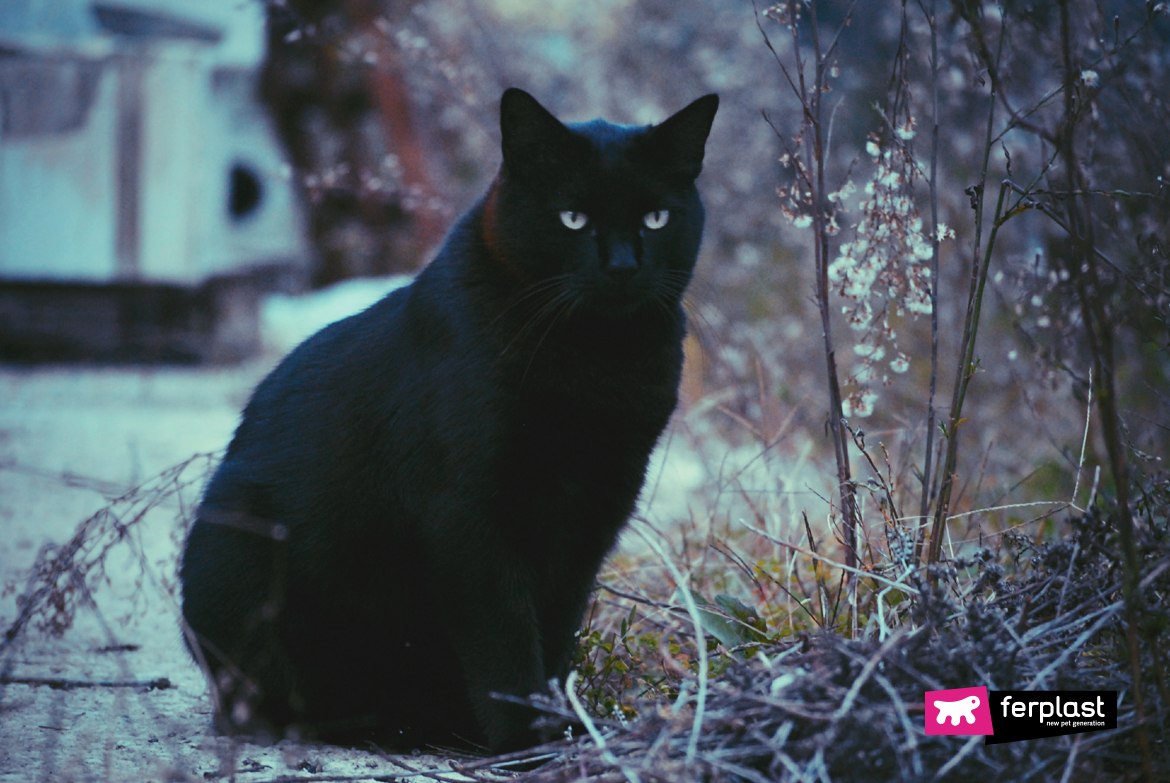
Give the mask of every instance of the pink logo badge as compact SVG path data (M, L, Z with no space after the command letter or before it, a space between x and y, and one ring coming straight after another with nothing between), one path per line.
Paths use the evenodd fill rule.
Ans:
M989 707L987 689L981 686L926 692L926 699L925 731L927 735L990 735L994 733Z

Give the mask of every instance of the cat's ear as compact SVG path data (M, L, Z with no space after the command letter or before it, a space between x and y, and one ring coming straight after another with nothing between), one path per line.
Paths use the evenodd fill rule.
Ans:
M692 182L701 172L706 143L719 103L718 94L709 94L698 99L649 131L647 138L647 150L656 164L662 168L667 175Z
M558 120L525 91L515 88L508 88L501 98L500 120L505 170L522 176L543 173L563 165L570 159L573 140L571 132Z

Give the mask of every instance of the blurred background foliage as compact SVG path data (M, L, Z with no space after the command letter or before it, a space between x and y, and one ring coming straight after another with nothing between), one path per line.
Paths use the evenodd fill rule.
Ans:
M497 101L505 86L522 86L564 120L604 118L630 124L655 123L706 91L722 98L700 185L708 211L707 235L692 298L683 426L700 446L709 433L786 462L829 454L823 353L813 297L812 232L787 217L778 189L790 190L796 174L779 159L800 144L801 107L763 38L766 32L782 60L799 39L810 58L808 18L798 21L796 39L785 25L785 8L734 0L557 2L438 0L273 0L268 4L269 50L262 91L294 164L309 216L318 286L351 276L411 272L425 263L451 222L483 192L499 166ZM944 416L963 323L974 230L971 192L982 166L991 84L989 47L1000 47L987 190L1009 178L1061 213L1067 177L1056 148L1066 110L1062 89L1065 52L1082 76L1076 81L1077 152L1094 219L1096 247L1108 258L1102 283L1115 338L1119 408L1138 472L1159 472L1168 441L1167 267L1170 149L1167 55L1170 25L1162 4L1068 0L1068 29L1062 31L1059 4L963 2L939 4L938 219L956 234L942 243L938 286L939 358L937 405ZM959 471L952 512L1037 500L1069 499L1077 479L1092 363L1086 345L1068 234L1049 217L1033 209L1006 222L994 248ZM931 93L929 29L922 7L894 2L849 3L816 2L816 20L826 39L841 29L824 105L830 114L827 189L860 188L876 173L866 142L904 151L916 214L929 215ZM930 317L893 306L885 313L909 371L879 366L852 349L866 337L848 327L844 314L833 323L844 394L871 387L878 395L871 415L852 419L888 452L890 478L907 505L921 490L926 405L930 380ZM1096 427L1091 427L1080 488L1083 504L1105 451ZM840 201L838 244L853 241L864 191ZM998 525L1028 518L1018 512L995 517ZM888 119L896 115L909 123L899 135ZM842 310L856 303L834 294Z

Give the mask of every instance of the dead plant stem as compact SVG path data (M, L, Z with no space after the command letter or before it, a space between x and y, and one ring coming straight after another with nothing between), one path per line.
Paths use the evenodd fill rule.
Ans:
M943 533L949 511L957 464L958 430L962 422L962 408L968 384L976 369L974 362L974 349L985 282L996 231L1001 221L1002 204L1008 188L1005 183L1001 188L992 230L982 264L980 258L987 178L992 142L998 81L999 63L1006 35L1001 26L996 54L993 61L983 42L984 37L981 29L976 30L981 57L985 60L991 86L989 101L986 136L979 182L973 187L971 198L975 209L974 236L968 304L946 435L947 448L932 528L927 562L928 566L937 562L941 553ZM975 28L981 24L975 16L968 20ZM1006 9L1001 9L1002 25L1006 26ZM931 585L938 580L934 574L928 574Z
M1138 738L1146 779L1152 781L1151 749L1144 719L1144 702L1141 684L1141 656L1136 630L1140 622L1140 601L1137 588L1141 566L1134 543L1133 524L1129 502L1129 478L1125 448L1121 438L1114 379L1113 323L1107 309L1098 272L1097 257L1092 251L1094 244L1091 197L1074 195L1065 200L1073 249L1070 273L1075 282L1095 373L1099 379L1098 405L1107 455L1114 481L1119 513L1119 534L1125 571L1125 625L1133 679ZM1090 191L1076 156L1075 132L1081 109L1076 88L1076 71L1071 49L1071 24L1068 0L1060 0L1059 5L1064 84L1064 115L1058 138L1065 164L1068 192Z
M933 485L931 478L936 409L935 405L938 371L938 302L939 256L937 178L939 126L938 71L937 27L936 22L936 0L931 0L928 22L930 28L931 54L932 126L929 184L931 208L930 234L932 247L930 294L931 308L931 371L922 480L922 493L920 507L920 519L926 519L929 510ZM915 533L914 561L920 563L923 540L923 526L919 525Z

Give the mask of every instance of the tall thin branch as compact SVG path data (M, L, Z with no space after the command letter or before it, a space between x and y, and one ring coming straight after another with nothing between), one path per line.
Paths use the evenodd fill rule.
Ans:
M936 409L935 405L938 371L938 304L939 258L937 175L939 133L938 58L936 12L936 0L931 0L928 21L930 29L931 51L932 127L929 184L931 212L930 232L932 249L930 295L931 307L931 370L924 461L922 476L922 493L918 525L915 535L915 562L920 560L926 520L930 505L932 484L931 478Z
M800 69L802 97L808 100L807 111L814 137L812 152L816 183L813 195L813 222L815 237L815 260L817 276L817 298L822 324L827 373L830 395L830 430L833 441L837 467L842 519L845 530L845 564L852 569L857 566L857 521L855 493L850 469L848 435L842 424L844 417L834 342L832 337L829 296L828 272L830 241L826 217L828 206L825 188L826 159L823 134L822 109L828 64L821 51L815 1L808 4L810 16L810 28L815 60L813 95L808 99L804 91L803 65Z
M1087 195L1071 195L1066 202L1073 251L1070 269L1080 301L1086 336L1092 356L1094 374L1100 378L1098 402L1102 432L1114 481L1119 513L1119 535L1126 574L1126 634L1133 677L1137 732L1146 778L1152 781L1151 750L1144 720L1145 709L1141 681L1141 656L1137 637L1140 609L1137 585L1140 574L1140 563L1134 542L1133 523L1129 501L1129 477L1126 451L1120 433L1120 423L1117 410L1114 371L1113 321L1108 313L1095 255L1091 197ZM1078 70L1072 56L1069 0L1059 0L1065 113L1057 136L1065 164L1068 192L1073 193L1090 190L1076 156L1075 141L1076 124L1081 113L1076 88Z
M1002 205L1008 188L1002 185L991 235L984 258L980 259L987 177L992 143L997 92L1001 87L998 79L999 65L1005 39L1006 9L1001 8L1001 26L996 54L992 56L987 48L981 19L975 15L968 16L980 56L984 58L991 86L985 143L979 182L970 191L975 212L974 236L969 297L947 429L947 448L932 528L927 563L938 562L956 474L959 430L963 420L962 409L968 385L976 370L974 352L983 292L995 234L1001 222ZM930 582L937 581L932 573Z

